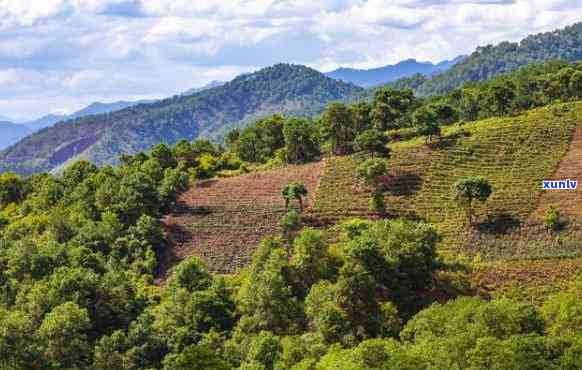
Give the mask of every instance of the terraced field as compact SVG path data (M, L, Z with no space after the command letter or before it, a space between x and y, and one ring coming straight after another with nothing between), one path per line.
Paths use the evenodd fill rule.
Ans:
M248 263L256 246L265 236L279 233L279 220L285 213L283 200L279 192L286 183L299 182L305 184L311 196L307 200L307 207L311 206L323 162L300 166L291 166L281 169L258 172L225 179L210 180L198 184L180 197L177 209L163 220L172 245L161 258L160 279L164 279L167 270L180 260L191 255L197 255L205 261L213 272L222 273L231 273Z
M383 180L388 217L404 216L428 221L437 225L443 236L440 249L444 256L461 254L475 256L485 261L507 261L548 259L544 266L552 266L552 258L579 258L582 254L582 225L577 218L582 212L579 206L582 196L579 191L561 195L542 193L541 184L543 179L558 178L582 179L582 103L569 103L534 110L519 116L487 120L446 128L442 140L426 146L422 137L393 143L388 172ZM305 183L310 193L306 214L314 225L324 227L352 217L378 218L376 214L367 211L370 192L357 186L356 169L360 160L357 156L329 157L323 162L204 182L181 196L178 209L164 220L173 245L162 258L160 280L164 279L167 270L179 260L194 254L205 260L214 272L231 273L248 263L257 244L265 237L279 232L278 222L285 212L279 192L284 184L295 181ZM450 193L455 180L467 176L484 176L492 183L494 191L487 203L476 206L477 224L470 228L466 223L466 217ZM557 204L573 221L566 231L556 234L545 229L539 222L548 204Z
M394 144L389 166L390 170L385 180L387 210L390 216L410 216L429 221L440 227L444 237L442 248L446 250L457 249L475 241L475 233L467 231L466 217L451 195L452 186L457 179L468 176L485 176L493 184L494 192L486 204L477 206L478 224L476 228L480 236L505 235L511 227L517 228L524 224L537 207L541 192L541 180L551 178L568 150L573 131L577 123L582 123L582 103L570 103L531 111L521 116L486 120L446 129L443 141L430 146L424 145L422 138ZM359 161L354 157L328 159L312 213L324 219L335 221L353 216L372 216L366 211L370 193L355 187L355 170Z

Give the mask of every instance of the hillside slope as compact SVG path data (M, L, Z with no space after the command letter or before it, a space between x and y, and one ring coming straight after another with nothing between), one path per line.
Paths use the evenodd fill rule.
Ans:
M532 225L529 219L542 201L542 180L567 175L574 179L579 173L576 166L567 165L580 149L578 145L570 146L575 127L582 124L582 103L570 103L533 110L516 117L489 119L456 127L448 127L441 142L426 146L421 138L392 144L392 156L389 162L389 172L384 181L387 212L390 217L405 216L427 220L437 225L443 234L442 248L492 258L550 257L556 255L578 255L582 253L582 245L572 238L571 243L558 243L540 226L541 220ZM368 204L370 193L355 186L358 161L355 157L330 157L323 172L312 213L325 225L355 216L369 217ZM451 195L452 186L457 179L469 176L484 176L492 183L494 191L490 199L484 204L476 207L479 220L476 229L470 232L466 225L466 216ZM572 221L568 235L580 235L577 224L582 221L577 212L572 212L564 206ZM566 194L564 201L579 204L582 199L579 192ZM560 163L569 168L565 171L558 168Z
M362 88L331 79L312 69L302 66L280 64L251 74L241 76L222 86L200 92L190 96L178 96L151 104L143 104L107 114L91 116L64 123L39 131L0 153L0 171L12 170L22 173L28 173L52 170L77 157L86 158L98 164L115 163L121 154L143 151L160 142L173 143L184 138L189 140L214 133L231 124L278 112L300 115L311 115L322 110L327 102L344 99L362 93Z
M231 178L210 180L194 187L180 197L177 209L163 220L171 242L171 248L166 250L161 259L160 275L164 276L166 271L178 261L194 254L202 258L214 272L230 273L248 264L258 243L267 236L280 233L279 220L285 214L284 203L280 193L281 188L288 183L297 182L305 184L309 194L306 204L308 208L312 203L323 164L319 162L305 165L288 167L243 175Z
M495 46L489 45L484 47L480 47L473 53L448 70L424 82L416 90L419 95L431 95L445 93L461 86L468 82L488 80L495 76L513 71L522 66L535 62L541 62L556 59L575 61L582 59L582 23L578 23L563 29L529 36L518 43L503 42Z

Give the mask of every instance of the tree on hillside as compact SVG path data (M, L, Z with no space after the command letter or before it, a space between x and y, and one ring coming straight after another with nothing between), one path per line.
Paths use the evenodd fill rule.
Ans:
M298 201L300 209L300 211L303 211L303 197L307 196L308 192L306 188L303 184L295 183L292 183L285 185L281 191L281 194L285 200L285 208L287 211L289 204L290 200L294 199Z
M412 89L397 90L389 88L383 88L375 91L372 114L374 127L381 131L385 131L389 129L398 128L400 121L412 107L415 100Z
M0 174L0 207L4 207L9 204L14 202L18 202L22 200L23 190L23 182L21 178L16 173L7 172Z
M413 115L413 122L417 129L417 133L420 135L425 136L425 144L427 144L436 136L441 137L441 129L439 125L439 118L436 110L429 106L425 106L416 110Z
M354 118L350 109L346 105L336 102L328 105L328 106L322 117L322 121L326 135L330 139L334 153L339 155L351 153L353 141L357 133Z
M387 136L383 133L375 129L370 129L364 131L357 136L355 140L355 146L356 150L369 153L373 155L378 155L384 157L389 157L390 150L387 146L388 140Z
M319 139L314 125L309 120L300 118L290 118L285 123L283 130L285 140L287 159L288 163L302 163L314 160L319 154Z
M350 106L350 111L351 111L354 122L357 132L362 132L369 129L373 128L372 119L372 108L371 104L366 101L361 101Z
M515 85L510 81L501 81L496 83L490 87L486 94L487 100L491 107L494 113L495 113L499 116L503 116L507 115L511 106L512 101L516 98Z
M381 188L381 178L386 175L387 169L386 160L379 158L371 158L361 163L357 169L357 176L359 180L363 185L371 187L373 189L370 201L370 209L381 214L385 212L384 195Z
M573 97L577 98L581 98L582 96L582 71L578 70L576 70L576 71L572 73L570 81L570 90L573 95Z
M455 198L465 210L468 218L469 224L473 225L473 204L475 200L482 202L484 202L488 199L492 192L492 187L488 180L482 177L468 177L457 180L453 187L453 191Z
M481 98L480 93L477 89L471 88L463 89L461 93L460 108L462 119L469 121L474 121L478 119L481 109Z

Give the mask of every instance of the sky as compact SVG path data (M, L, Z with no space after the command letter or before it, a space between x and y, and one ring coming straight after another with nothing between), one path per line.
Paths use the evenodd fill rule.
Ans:
M95 101L137 100L171 96L214 80L229 80L240 74L280 62L304 64L325 72L340 67L371 68L395 63L408 58L436 62L472 52L477 46L506 41L517 41L529 34L554 30L582 20L582 0L276 0L0 0L0 115L21 120L40 116L47 113L65 113L74 111Z

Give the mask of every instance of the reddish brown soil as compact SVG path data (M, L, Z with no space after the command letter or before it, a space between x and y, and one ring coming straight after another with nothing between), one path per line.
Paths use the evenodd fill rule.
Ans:
M552 178L546 180L576 180L579 182L576 190L547 190L542 193L537 210L533 213L532 222L543 220L548 208L552 205L558 208L562 214L578 221L582 221L582 124L579 124L575 129L569 149Z
M178 205L172 214L165 217L164 222L171 246L161 257L161 263L158 282L163 281L169 269L179 261L187 257L195 255L203 259L214 273L231 273L248 264L258 243L267 236L279 233L279 220L285 213L284 202L280 194L281 188L286 184L292 182L304 183L309 193L306 208L311 206L324 162L310 164L258 172L230 178L208 180L193 187L179 198Z

